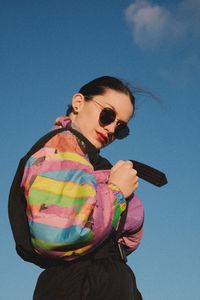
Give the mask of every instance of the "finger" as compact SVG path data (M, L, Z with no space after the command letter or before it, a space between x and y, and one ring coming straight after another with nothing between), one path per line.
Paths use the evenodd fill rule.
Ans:
M129 160L125 161L125 163L131 166L132 167L133 167L133 163Z
M133 163L130 161L125 161L124 166L128 169L133 169Z
M138 189L139 183L137 182L134 186L134 191L136 191Z
M113 166L111 170L112 172L115 171L120 168L125 164L125 161L121 160L118 160L120 161L116 161L118 162Z
M138 176L135 176L133 180L133 181L134 186L137 182L138 184L139 179Z
M136 176L137 174L137 170L133 168L132 169L133 175Z

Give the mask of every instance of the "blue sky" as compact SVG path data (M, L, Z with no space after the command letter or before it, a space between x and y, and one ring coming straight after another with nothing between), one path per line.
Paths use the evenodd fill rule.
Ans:
M143 201L145 208L145 231L142 243L136 252L129 257L129 263L136 275L138 284L145 300L184 300L189 299L200 300L199 280L200 276L200 191L199 187L200 149L200 94L199 90L200 66L200 0L163 1L125 0L108 1L88 0L78 1L50 0L20 1L8 0L1 1L0 22L1 45L0 52L0 93L2 126L1 135L1 177L0 226L1 230L0 281L2 300L25 300L32 299L32 295L37 278L41 270L33 265L22 261L15 252L13 240L7 216L7 201L10 185L19 160L39 137L51 129L56 117L65 113L65 109L73 94L86 82L100 75L115 75L156 95L156 99L136 94L137 106L135 118L130 122L131 134L126 141L116 143L101 152L113 163L120 159L136 159L156 167L166 172L169 183L161 189L141 181L137 194Z

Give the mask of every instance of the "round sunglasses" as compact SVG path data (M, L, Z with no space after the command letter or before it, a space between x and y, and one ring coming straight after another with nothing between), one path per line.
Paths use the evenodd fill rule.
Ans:
M112 108L108 107L104 107L98 102L94 100L91 100L95 103L99 105L102 109L99 116L99 124L102 126L106 126L112 123L116 120L116 113ZM117 139L122 139L128 136L129 134L129 127L128 129L127 123L119 120L117 120L116 127L114 133L114 137Z

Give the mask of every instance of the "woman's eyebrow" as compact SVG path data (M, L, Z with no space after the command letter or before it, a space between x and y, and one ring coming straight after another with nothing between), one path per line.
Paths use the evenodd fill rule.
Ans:
M118 113L115 107L111 104L106 102L107 103L102 104L101 103L102 107L106 107L107 106L111 108L115 111L116 115L118 115ZM117 120L123 122L124 123L128 123L128 121L125 121L120 118L121 119L117 118Z
M108 103L106 103L104 104L110 107L116 112L117 112L114 106Z
M113 105L108 103L104 103L107 105L112 108L115 112L117 115L118 113ZM121 119L122 118L119 119L117 118L118 121L125 123L126 123L128 122Z

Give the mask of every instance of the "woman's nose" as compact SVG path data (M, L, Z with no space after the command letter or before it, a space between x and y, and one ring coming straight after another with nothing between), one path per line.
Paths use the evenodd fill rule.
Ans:
M109 133L112 134L115 132L116 126L116 122L115 121L110 124L105 126L104 125L104 129Z

